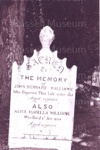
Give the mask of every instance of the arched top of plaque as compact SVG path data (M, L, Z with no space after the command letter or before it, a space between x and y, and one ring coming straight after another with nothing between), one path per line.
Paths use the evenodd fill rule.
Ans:
M27 71L32 70L34 70L34 67L36 67L35 70L39 70L41 66L43 68L50 68L50 70L49 69L45 69L50 71L51 70L53 71L54 67L55 68L57 72L61 73L65 73L69 72L75 68L76 71L76 66L74 66L70 69L69 70L66 66L66 60L67 60L66 58L62 59L59 59L57 56L57 51L56 49L53 53L50 49L50 46L55 38L55 36L54 31L50 28L52 27L46 26L44 27L42 28L44 29L41 29L39 36L40 41L42 46L42 48L39 52L36 50L34 50L34 55L30 58L29 58L26 56L24 56L24 61L22 65L20 66L18 66L16 62L12 65L16 68L15 66L17 65L20 71L21 70L29 70Z

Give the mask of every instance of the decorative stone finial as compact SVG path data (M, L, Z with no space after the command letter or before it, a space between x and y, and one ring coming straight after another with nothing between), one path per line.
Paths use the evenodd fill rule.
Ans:
M39 35L40 41L42 45L42 49L44 49L47 48L45 49L49 48L50 50L50 46L53 41L55 37L54 32L51 28L52 27L46 26L45 27L44 26L42 30L41 30Z

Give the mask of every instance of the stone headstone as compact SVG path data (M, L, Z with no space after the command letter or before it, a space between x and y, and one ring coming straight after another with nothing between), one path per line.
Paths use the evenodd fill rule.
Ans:
M46 27L47 31L40 33L40 40L42 44L42 48L39 53L34 49L34 55L30 58L24 56L24 61L22 65L18 66L16 62L13 63L12 70L12 74L11 97L10 115L9 138L9 148L19 148L23 147L40 148L56 149L61 150L71 150L71 146L73 133L74 113L75 100L76 78L77 67L73 66L70 70L66 66L66 59L60 60L57 56L57 51L51 52L49 48L53 40L54 36L52 30L48 27ZM48 35L45 39L45 34ZM48 29L51 30L49 33ZM43 36L41 38L41 33ZM53 34L51 35L48 34ZM47 39L48 36L48 41Z
M94 71L92 77L92 86L100 87L100 71Z

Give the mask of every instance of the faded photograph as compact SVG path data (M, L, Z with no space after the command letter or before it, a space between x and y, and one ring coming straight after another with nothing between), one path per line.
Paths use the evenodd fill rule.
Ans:
M100 79L99 46L99 0L0 0L0 150L100 150Z

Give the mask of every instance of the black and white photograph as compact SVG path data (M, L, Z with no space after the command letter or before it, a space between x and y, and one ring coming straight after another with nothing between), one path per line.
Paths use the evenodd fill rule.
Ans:
M0 0L0 150L100 150L100 63L99 56L100 58L99 45L99 0Z

